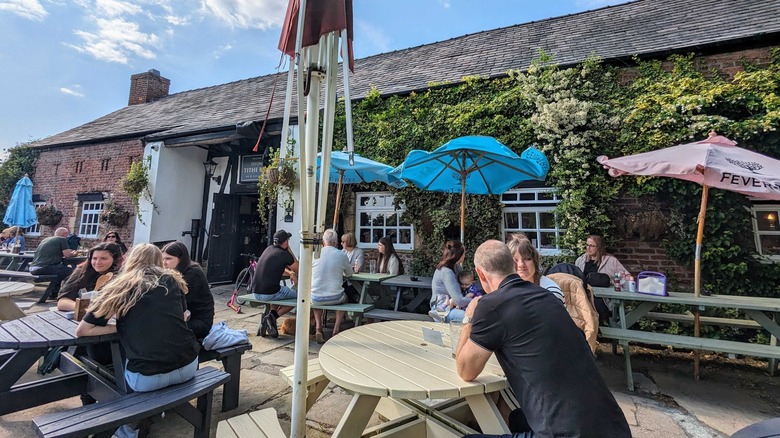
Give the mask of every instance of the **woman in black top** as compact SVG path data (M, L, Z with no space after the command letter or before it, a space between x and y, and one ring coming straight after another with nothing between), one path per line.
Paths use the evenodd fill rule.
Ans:
M105 236L103 240L105 242L115 243L120 247L122 254L127 254L128 250L127 246L122 242L118 232L116 231L109 231Z
M187 309L190 313L190 317L186 323L198 339L204 338L209 332L213 324L214 312L214 300L204 272L198 264L191 261L187 247L181 242L175 241L163 246L163 262L165 267L169 269L175 269L181 273L190 291L186 296Z
M81 263L67 279L61 288L57 303L57 309L61 311L73 311L75 307L75 301L79 296L79 291L83 289L90 291L99 290L118 270L122 255L120 248L117 244L105 242L97 245L89 250L87 260Z

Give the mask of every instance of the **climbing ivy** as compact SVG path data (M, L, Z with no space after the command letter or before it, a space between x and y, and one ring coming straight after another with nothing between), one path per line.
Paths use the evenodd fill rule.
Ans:
M664 61L636 61L631 82L624 85L626 72L605 64L595 57L573 67L561 68L542 52L526 72L508 72L508 76L496 79L470 77L457 84L434 84L423 92L381 97L381 90L374 90L352 107L356 151L369 158L398 165L412 149L432 150L454 137L479 134L493 136L518 153L534 144L548 156L551 166L546 184L557 188L562 201L556 211L563 231L560 242L564 259L581 252L583 239L589 233L614 234L615 202L622 194L654 198L670 217L669 236L664 243L669 255L682 264L692 264L701 188L695 184L668 178L610 178L595 160L598 155L619 156L648 151L705 138L712 129L739 142L741 146L772 156L780 156L780 63L777 49L769 66L760 68L746 63L745 70L728 79L717 71L698 69L692 55L675 55ZM706 222L703 267L705 288L720 293L778 296L780 268L757 259L747 197L719 190L711 190ZM459 236L459 196L427 192L412 187L395 191L397 201L406 204L406 217L413 223L423 244L415 252L414 273L430 272L444 241ZM468 196L466 212L466 245L470 252L483 240L499 237L501 209L498 197ZM336 128L334 151L347 145L343 128ZM336 113L343 123L343 108Z

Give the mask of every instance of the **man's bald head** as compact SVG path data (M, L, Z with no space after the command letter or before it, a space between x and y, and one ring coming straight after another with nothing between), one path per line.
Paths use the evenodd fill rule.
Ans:
M56 230L54 234L59 237L63 237L67 238L69 234L69 230L67 228L61 227L57 229Z
M515 274L515 263L511 253L505 244L497 240L488 240L479 246L475 253L474 262L476 266L482 270L484 274L493 277L502 279L511 274Z

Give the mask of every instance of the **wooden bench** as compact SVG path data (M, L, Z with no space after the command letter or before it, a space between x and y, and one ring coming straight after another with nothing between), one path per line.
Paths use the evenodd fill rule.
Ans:
M241 361L241 357L244 352L252 349L252 343L245 343L216 350L209 350L201 349L199 356L199 363L213 360L217 360L221 361L225 372L230 373L231 379L223 385L222 413L236 408L239 402Z
M329 379L324 375L320 367L319 359L311 359L308 361L307 378L307 384L306 413L310 409L322 393L329 383ZM280 374L287 384L292 387L294 383L294 364L280 370Z
M321 305L311 302L311 309L320 309L328 311L344 311L350 314L354 315L355 325L359 326L363 315L365 313L373 308L373 304L362 304L348 303L332 305ZM263 313L263 317L269 313L271 305L276 305L296 308L297 304L297 299L279 300L264 301L256 299L253 294L239 295L238 299L246 302L252 307L256 307L265 306ZM260 324L256 335L260 335Z
M25 281L39 283L46 282L50 282L59 278L55 275L49 275L45 274L39 275L35 275L29 272L25 271L0 270L0 280L6 280ZM47 289L37 303L45 303L52 291L50 287L47 287Z
M252 412L224 420L219 422L217 426L216 437L219 438L285 438L286 436L281 428L276 412L274 408L269 408Z
M746 319L724 318L718 317L700 316L700 324L705 325L711 325L726 326L747 329L762 329L761 325L755 321ZM689 312L678 314L654 312L648 312L645 316L650 319L682 323L694 324L694 315Z
M726 340L676 335L610 327L600 327L601 335L605 338L617 340L623 345L627 377L628 389L634 391L633 380L630 358L629 342L635 342L676 347L736 354L765 358L780 359L780 347L770 345L746 343Z
M113 400L101 402L69 410L43 415L33 420L38 435L43 438L79 438L102 431L113 430L124 424L132 423L172 409L193 425L195 438L208 438L210 433L212 410L213 390L231 379L229 374L211 367L206 367L198 370L194 378L181 384L150 392L136 392L121 396ZM197 399L197 408L188 402L193 399Z
M364 313L363 316L367 318L384 321L407 320L427 321L428 322L432 321L431 316L416 313L381 309L373 309Z

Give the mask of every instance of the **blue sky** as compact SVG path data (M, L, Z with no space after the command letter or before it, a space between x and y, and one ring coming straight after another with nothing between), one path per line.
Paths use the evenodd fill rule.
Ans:
M170 94L273 73L281 59L277 46L287 0L0 0L0 149L65 131L105 115L127 105L131 75L155 68L171 81ZM357 58L444 40L470 33L543 19L626 2L619 0L354 0L355 52Z

